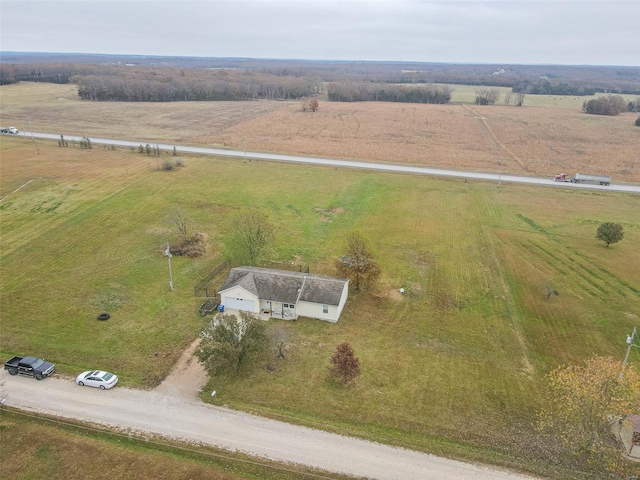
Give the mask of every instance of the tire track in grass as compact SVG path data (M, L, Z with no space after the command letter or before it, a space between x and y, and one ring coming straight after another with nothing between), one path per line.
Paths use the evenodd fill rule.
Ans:
M570 252L569 254L558 256L553 255L541 246L537 244L537 248L543 251L559 263L575 273L585 281L604 294L611 293L606 291L602 284L623 297L628 297L625 288L636 295L640 296L640 290L636 289L620 278L598 265L598 262L579 252L574 248L568 245L563 244L556 236L551 234L545 229L532 220L519 213L515 216L520 219L545 236L550 241L555 243ZM610 278L606 279L594 271L598 270Z
M511 321L511 326L522 353L521 359L523 363L525 372L530 375L534 374L535 370L528 354L528 347L525 340L525 336L522 331L522 321L519 316L510 290L508 286L502 266L502 262L500 262L495 244L493 238L492 232L483 229L487 241L492 251L491 258L493 259L495 268L504 294L505 300Z
M499 140L495 134L486 121L486 119L473 109L464 103L463 106L464 108L474 115L481 123L495 143L501 149L513 160L517 162L520 167L527 173L528 169L522 160L517 156L503 143Z
M489 191L479 191L474 195L476 203L476 209L483 219L479 221L480 233L485 240L489 251L485 256L493 265L491 270L495 272L492 278L497 278L501 290L503 294L509 317L511 329L520 347L521 357L524 372L530 376L536 372L529 355L529 349L523 330L523 319L520 318L499 257L498 248L495 243L493 230L503 215L501 198ZM509 249L509 245L498 238ZM492 194L491 202L487 197Z
M70 243L65 240L70 225L76 224L85 220L105 208L113 199L132 186L146 178L148 175L142 175L129 182L122 182L122 172L118 169L84 186L73 200L76 206L62 215L52 215L48 218L43 219L36 214L31 214L28 227L20 228L18 234L24 240L14 243L9 251L3 246L2 264L13 261L15 255L28 255L30 250L36 249L35 255L42 256L39 251L42 244L47 243L49 252L38 265L37 271L31 270L24 270L14 271L9 278L4 278L3 291L7 292L23 284L25 280L37 274L38 271L54 271L58 273L73 272L79 274L86 269L86 265L59 270L56 266L58 262L58 249L67 254L69 249L78 244L77 238ZM105 197L98 200L94 200L100 190L100 186L105 184L110 185L120 185L117 189L109 192ZM110 226L108 222L101 222L99 230L90 232L93 235L108 235ZM110 216L116 224L120 222L121 213L113 212ZM90 274L95 271L96 263L92 260L92 266L86 274ZM113 262L106 263L98 262L98 265L113 265ZM42 241L41 237L46 234L46 242ZM141 259L147 256L142 254ZM81 262L77 260L76 265Z
M575 248L568 246L564 246L575 255L584 259L591 262L596 269L618 282L621 285L626 288L635 295L640 297L640 290L632 286L618 276L613 274L603 267L596 263L590 258L574 249ZM625 296L622 292L618 292Z
M560 263L579 278L586 281L586 286L584 282L575 282L575 285L589 295L593 297L601 297L598 293L590 289L587 285L590 285L601 293L607 293L606 291L594 282L587 279L575 268L569 263L563 261L557 256L551 253L538 244L530 241L521 243L524 251L533 254L532 249L537 249L540 253L534 257L541 260L548 265L563 274L567 274L570 273L556 267Z
M65 225L74 216L80 214L94 203L96 198L101 197L100 192L104 190L104 185L119 186L109 194L114 195L145 177L144 173L147 169L146 162L139 162L131 166L110 168L108 161L114 155L111 151L99 152L92 160L106 164L103 174L91 181L72 179L65 182L53 181L33 191L19 197L17 201L12 201L11 207L3 213L3 224L18 221L22 223L15 235L9 234L5 231L2 237L2 257L4 258L32 242L45 232L50 232ZM39 201L41 196L45 196L45 201L58 199L61 203L61 207L51 211L28 212L34 203ZM125 153L116 154L119 158Z

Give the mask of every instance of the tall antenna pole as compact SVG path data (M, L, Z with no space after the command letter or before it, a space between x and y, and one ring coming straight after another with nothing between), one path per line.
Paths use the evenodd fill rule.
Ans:
M634 327L633 331L631 335L627 335L627 339L626 341L628 345L628 348L622 365L623 367L623 371L620 375L620 379L622 379L624 370L628 362L628 360L630 353L632 347L640 347L640 345L635 345L634 343L634 339L637 335L637 327Z
M170 247L169 242L167 242L165 251L165 255L166 255L168 259L169 277L169 282L170 290L174 291L173 290L172 274L171 265L171 258Z

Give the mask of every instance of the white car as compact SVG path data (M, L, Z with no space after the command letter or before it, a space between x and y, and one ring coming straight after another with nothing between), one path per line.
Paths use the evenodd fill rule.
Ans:
M112 373L96 370L94 371L87 371L80 374L76 379L76 383L81 386L99 387L101 389L109 389L116 385L118 381L118 377Z

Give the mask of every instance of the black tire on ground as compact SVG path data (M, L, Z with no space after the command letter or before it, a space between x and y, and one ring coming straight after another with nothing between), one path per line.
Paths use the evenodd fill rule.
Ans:
M38 373L34 375L35 379L39 381L44 379L42 378L44 378L42 374Z
M18 372L16 368L9 368L8 371L10 375L17 375Z
M84 383L81 381L77 383L81 386L84 386Z
M110 314L105 312L101 313L97 316L98 321L99 320L107 320L110 318Z
M104 385L100 385L100 389L104 390L105 388L105 386Z

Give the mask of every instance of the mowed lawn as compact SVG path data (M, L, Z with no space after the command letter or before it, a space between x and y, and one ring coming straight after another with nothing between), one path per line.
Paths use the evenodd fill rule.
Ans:
M59 374L72 376L87 368L101 368L117 372L125 386L154 386L164 377L187 344L195 339L206 322L198 314L192 287L220 261L231 213L248 207L267 213L277 232L274 249L277 260L308 262L312 273L331 274L349 233L355 229L367 235L383 271L376 289L352 293L338 325L305 319L285 324L292 336L283 362L270 357L238 378L216 378L208 386L218 392L214 402L328 429L435 452L486 459L497 452L525 455L523 440L539 402L543 376L551 368L599 354L623 358L626 336L640 320L640 198L631 195L459 181L262 162L184 157L185 166L173 172L158 171L156 159L126 150L57 148L55 142L38 144L2 137L0 192L1 238L1 355L32 354L56 362ZM192 216L196 229L208 235L208 255L199 259L172 258L175 292L169 292L167 259L162 254L162 244L179 236L166 219L176 206ZM329 359L339 342L350 341L362 363L362 375L352 387L343 388L328 377ZM622 222L626 231L624 241L607 248L593 237L601 221ZM561 295L545 301L544 286L552 285ZM100 311L109 311L113 318L103 323L95 319Z

